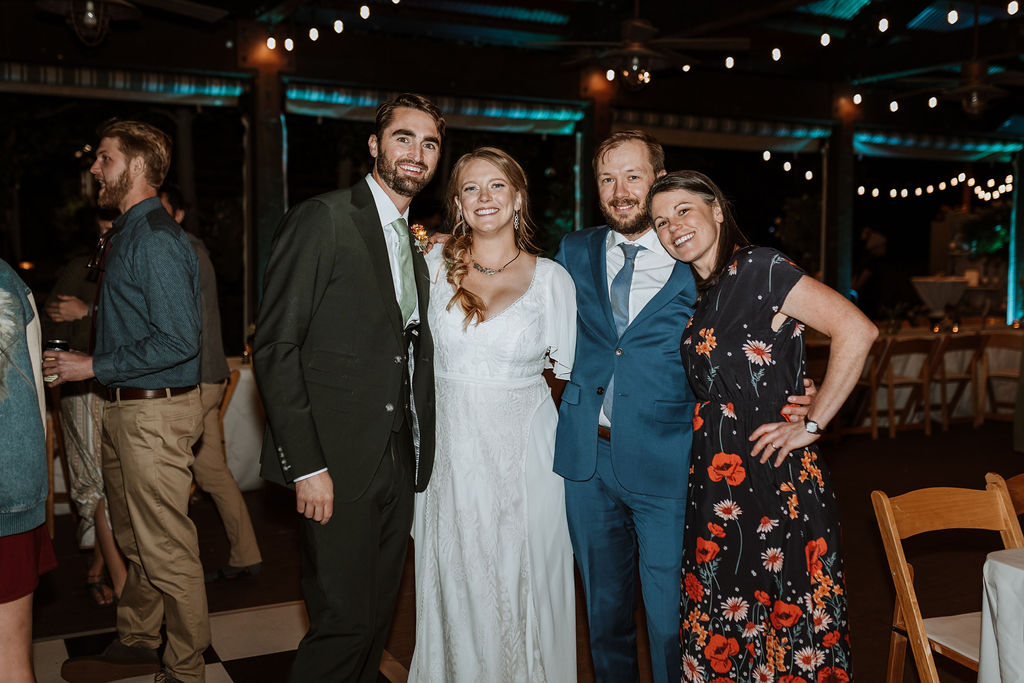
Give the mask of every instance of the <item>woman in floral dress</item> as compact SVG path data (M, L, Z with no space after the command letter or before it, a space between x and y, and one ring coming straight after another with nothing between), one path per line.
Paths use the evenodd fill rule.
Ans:
M682 667L684 680L705 682L828 683L852 681L845 588L837 505L826 467L814 444L855 385L878 329L841 295L810 277L777 250L748 246L718 186L698 172L682 171L659 178L648 195L648 207L661 242L672 256L691 264L701 294L682 342L682 356L698 401L693 422L694 437L684 545L681 611ZM802 393L805 323L832 337L829 368L806 418L788 422L780 415L788 395Z

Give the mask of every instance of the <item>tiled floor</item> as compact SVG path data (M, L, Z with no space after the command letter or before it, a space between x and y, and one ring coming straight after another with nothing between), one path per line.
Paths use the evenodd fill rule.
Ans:
M210 614L211 646L205 653L207 683L231 683L285 680L294 656L294 651L308 626L305 610L301 601ZM115 630L71 635L34 642L37 683L63 683L60 673L60 665L68 656L80 656L100 653L115 636ZM149 675L123 679L118 683L151 683L153 677Z

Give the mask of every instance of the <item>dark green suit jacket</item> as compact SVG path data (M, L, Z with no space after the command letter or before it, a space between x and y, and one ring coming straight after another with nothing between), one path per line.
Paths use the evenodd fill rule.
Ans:
M266 272L254 348L254 371L267 416L268 427L262 450L261 474L265 479L287 485L302 476L326 467L332 476L336 501L354 501L366 490L384 454L393 429L403 420L403 379L408 349L403 342L402 317L396 298L382 226L366 179L351 188L331 192L302 202L287 213L276 231ZM433 466L434 424L433 344L426 318L429 278L421 253L412 249L421 318L412 386L419 440L413 464L415 491L423 491Z

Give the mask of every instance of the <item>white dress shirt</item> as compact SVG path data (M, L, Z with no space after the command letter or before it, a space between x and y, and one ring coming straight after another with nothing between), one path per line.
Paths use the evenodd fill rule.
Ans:
M625 264L625 255L618 245L624 243L638 244L644 247L636 255L629 297L628 322L632 323L636 316L667 283L676 265L676 260L665 251L654 229L650 229L640 237L632 242L616 231L610 230L606 239L606 277L609 299L611 295L611 285L614 278ZM611 427L611 422L602 407L598 423L606 427Z

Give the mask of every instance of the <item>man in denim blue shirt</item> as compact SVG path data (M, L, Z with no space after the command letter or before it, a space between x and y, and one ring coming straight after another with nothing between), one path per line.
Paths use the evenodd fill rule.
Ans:
M121 209L103 254L96 261L103 274L98 294L94 353L46 352L45 373L58 375L55 384L95 377L105 388L108 400L103 415L103 468L115 536L128 561L128 577L118 608L118 638L100 655L67 660L61 672L65 680L100 682L156 672L155 682L204 682L203 652L210 642L205 591L195 528L187 514L193 446L203 427L198 385L200 377L201 305L196 256L185 234L164 209L156 193L169 167L171 142L166 134L147 124L125 121L106 124L91 172L100 184L99 206ZM167 618L167 642L161 667L157 654L161 623Z

